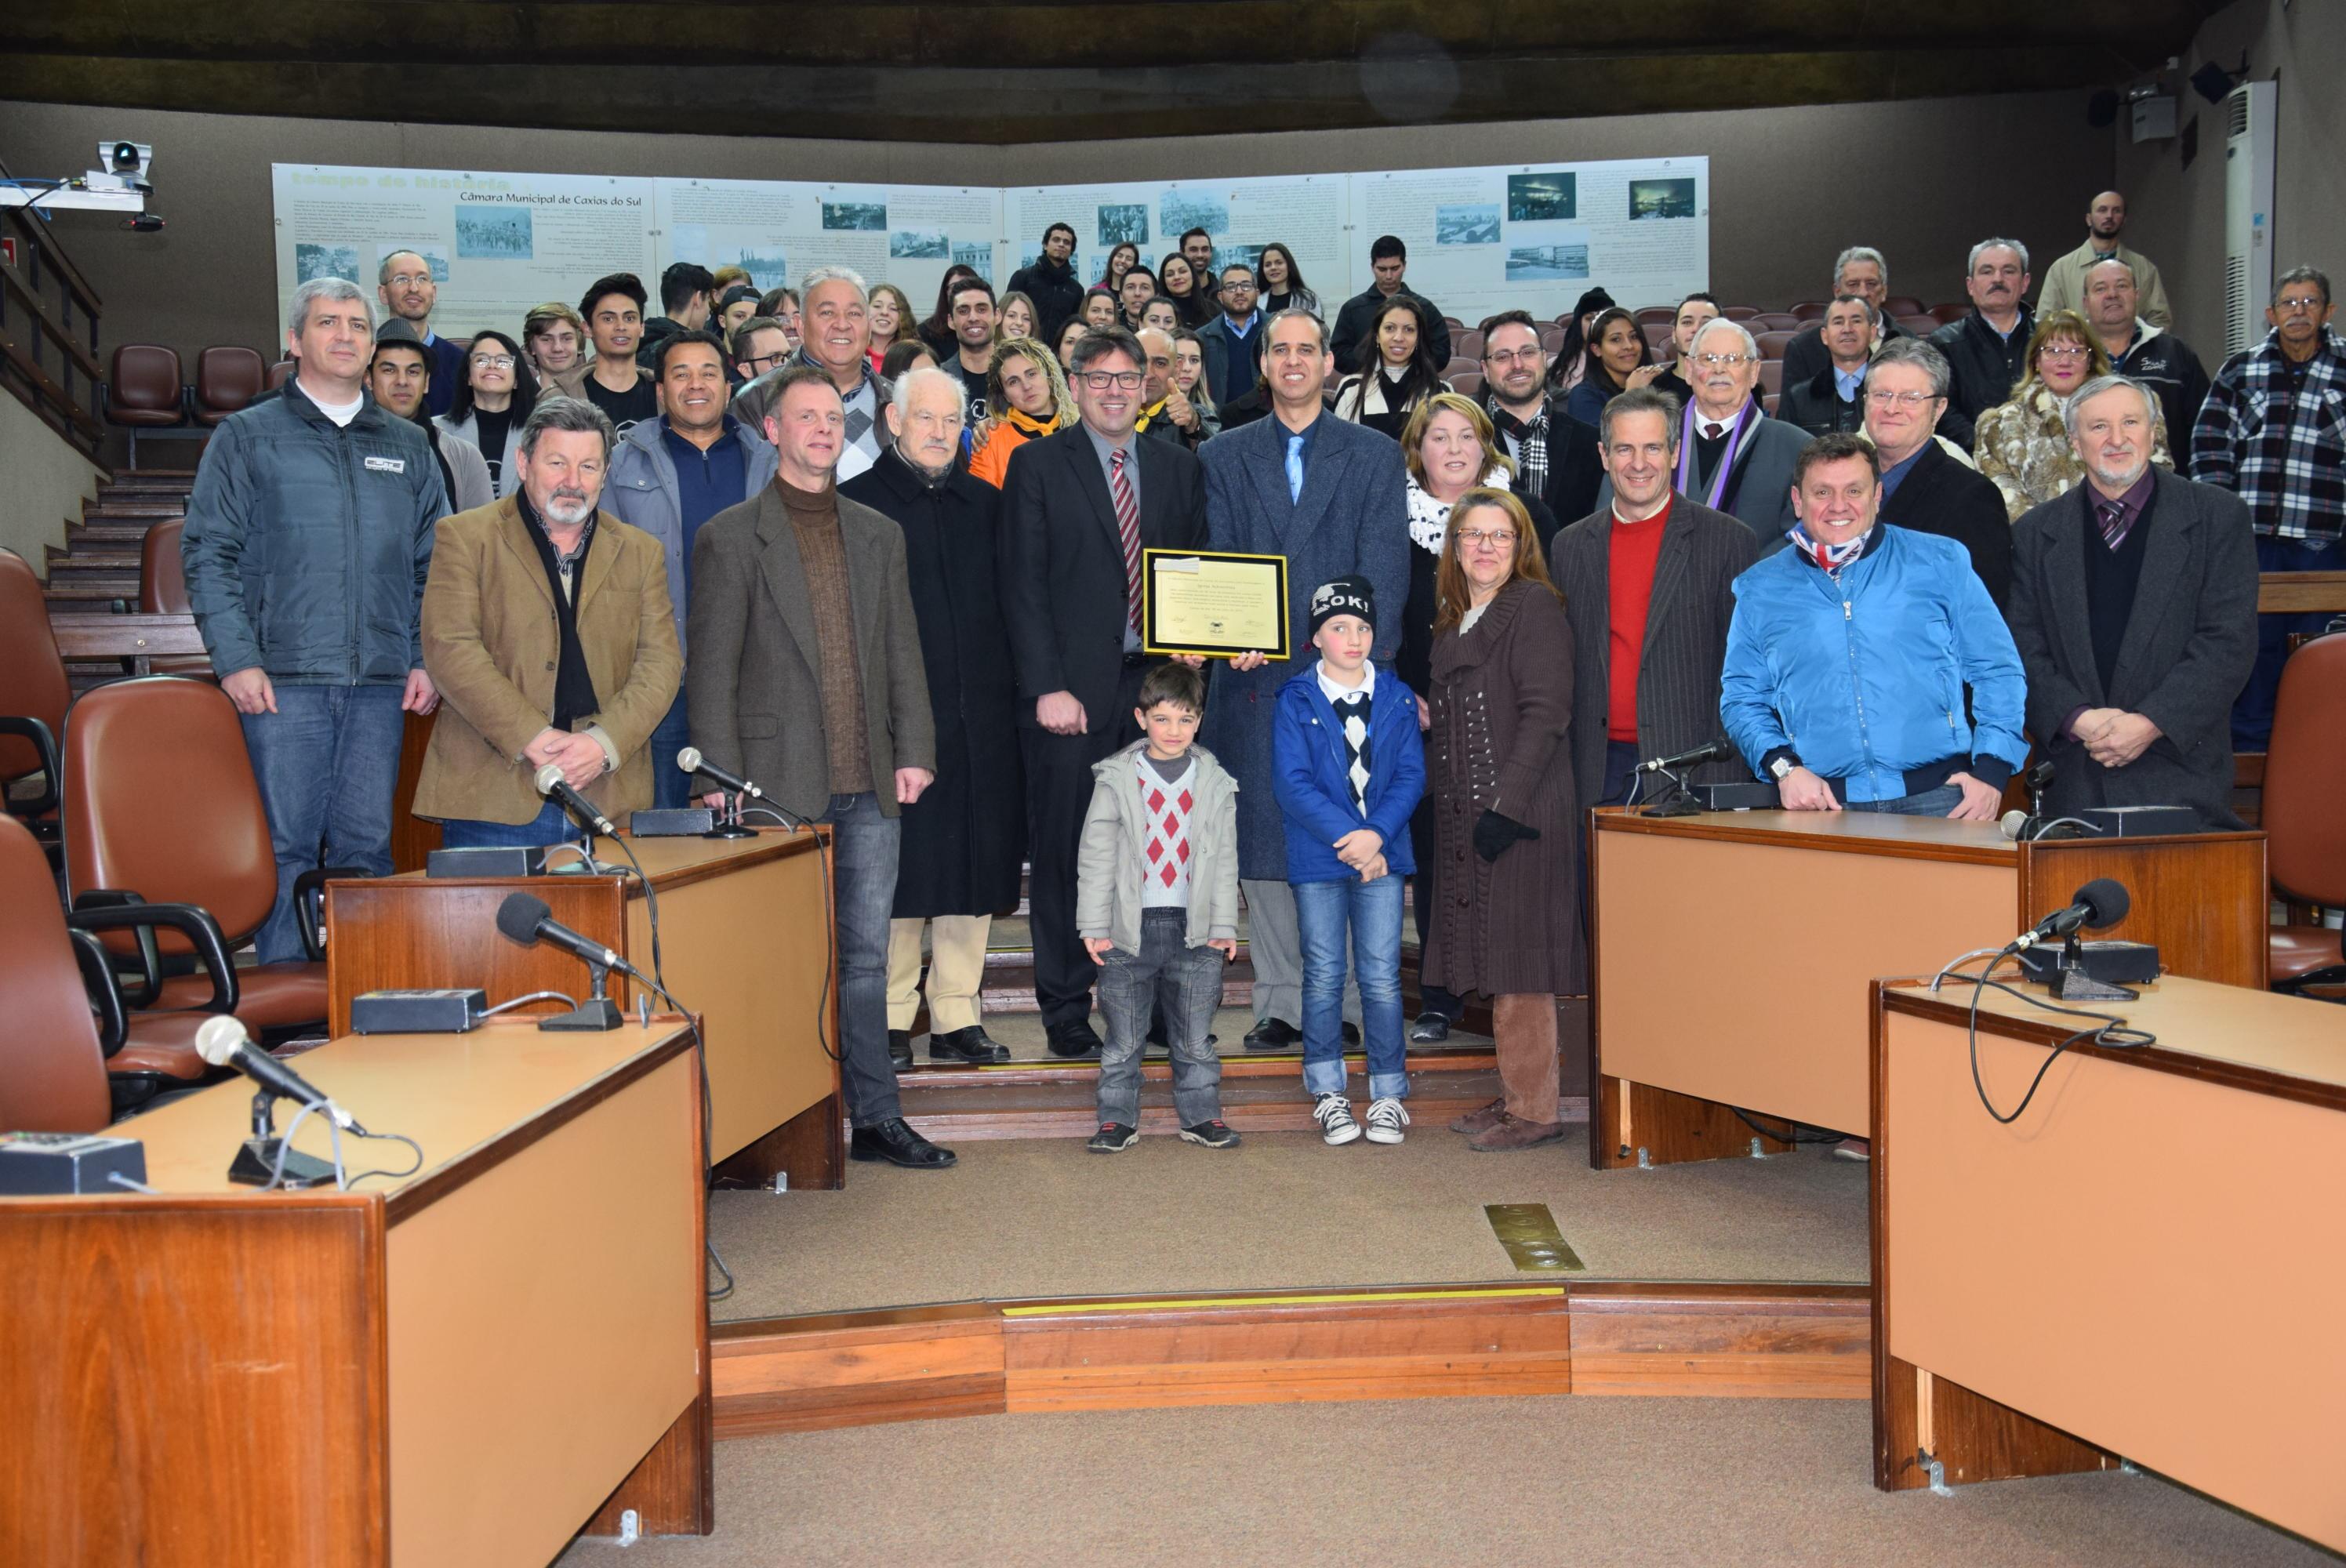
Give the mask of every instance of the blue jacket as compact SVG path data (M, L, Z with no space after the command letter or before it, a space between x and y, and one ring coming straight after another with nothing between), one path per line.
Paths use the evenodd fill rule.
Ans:
M639 422L614 446L601 505L622 521L652 535L662 545L680 647L687 636L688 585L679 483L674 462L661 438L665 420L654 418ZM745 481L742 502L755 497L773 482L779 460L773 447L743 422L728 413L727 419L743 449Z
M1738 575L1722 680L1721 714L1728 735L1763 779L1770 754L1788 749L1848 802L1894 799L1943 784L1947 762L1999 789L2024 761L2025 673L2010 633L1959 542L1877 524L1878 538L1834 579L1799 551L1779 550ZM1965 686L1971 688L1972 719L1965 718Z
M1319 687L1316 658L1280 687L1274 718L1272 789L1285 823L1286 880L1291 883L1339 881L1358 875L1335 854L1334 842L1363 826L1381 834L1390 875L1415 872L1408 824L1425 789L1426 777L1414 696L1390 670L1379 670L1370 702L1370 776L1365 813L1352 805L1344 743L1333 708Z

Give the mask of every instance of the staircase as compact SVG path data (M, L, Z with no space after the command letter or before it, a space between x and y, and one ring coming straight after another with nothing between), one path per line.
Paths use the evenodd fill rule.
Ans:
M103 484L96 498L85 502L82 518L68 523L66 545L45 549L46 598L52 614L88 615L136 609L139 595L140 554L146 534L156 524L182 517L195 474L190 471L127 470ZM110 677L108 672L86 665L69 667L75 692Z

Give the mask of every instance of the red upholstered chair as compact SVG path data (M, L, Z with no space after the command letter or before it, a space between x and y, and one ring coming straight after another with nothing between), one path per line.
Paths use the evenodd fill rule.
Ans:
M2268 836L2269 870L2273 893L2278 898L2334 908L2346 907L2346 816L2339 811L2340 780L2346 778L2346 633L2316 637L2299 647L2284 666L2266 762L2259 824ZM2309 983L2346 983L2346 959L2340 931L2319 926L2281 925L2270 931L2270 975L2274 989L2294 990Z
M1927 337L1937 331L1943 323L1935 317L1924 312L1897 313L1895 319L1898 325L1911 334L1920 337Z
M1674 326L1676 315L1675 307L1641 307L1633 312L1633 320L1640 329L1658 323L1667 326Z
M144 615L184 615L192 613L186 585L181 551L183 519L172 518L152 525L142 541L138 610ZM209 680L212 676L209 660L201 654L153 658L149 667L156 674L192 675Z
M1467 329L1453 336L1453 358L1468 360L1479 363L1483 356L1484 335L1481 329Z
M1545 353L1552 359L1561 349L1566 336L1566 328L1554 323L1546 323L1538 327L1538 336Z
M1772 330L1754 333L1763 361L1780 361L1783 357L1787 346L1798 333L1790 331Z
M1729 320L1748 322L1761 313L1757 308L1745 305L1729 305L1721 308L1720 314Z
M1480 370L1461 371L1448 377L1453 391L1474 401L1480 402L1484 387L1484 379Z
M241 346L213 346L205 348L199 355L194 390L194 419L199 425L212 426L250 403L266 388L267 369L259 352Z
M1805 301L1793 304L1789 313L1800 322L1804 323L1821 320L1830 309L1829 301Z
M1780 394L1782 389L1783 364L1780 357L1764 358L1760 367L1760 384L1765 393L1771 394Z
M1800 318L1790 313L1761 311L1746 320L1744 324L1748 330L1755 333L1770 331L1797 332L1807 324Z
M227 949L245 946L268 917L276 897L277 873L269 825L234 706L215 685L183 677L156 676L109 683L83 693L67 716L63 760L67 876L76 915L125 901L191 906L213 921ZM325 971L318 932L307 931L312 959L164 978L155 969L156 954L203 954L203 942L169 930L140 935L136 948L119 931L107 933L108 946L127 960L136 951L146 972L130 1000L143 1010L233 1013L256 1033L322 1022L327 1014Z
M69 683L48 620L41 582L21 555L0 548L0 797L5 797L7 811L24 819L56 860L57 840L58 743L70 697ZM12 786L36 774L45 776L41 796L19 799L10 790Z
M1941 303L1931 308L1928 313L1942 324L1948 324L1962 321L1971 313L1973 307L1967 302Z
M1780 402L1780 393L1771 392L1765 394L1761 399L1764 413L1771 418L1777 416Z
M1882 307L1884 312L1893 317L1927 314L1928 308L1919 298L1905 296L1891 296L1884 300Z
M269 369L267 378L268 388L272 391L280 388L295 374L298 369L298 361L288 357L274 363Z
M107 422L129 432L131 467L138 467L138 443L140 433L181 429L187 423L187 400L178 356L169 348L150 344L123 344L113 352L110 380L101 387L101 400Z

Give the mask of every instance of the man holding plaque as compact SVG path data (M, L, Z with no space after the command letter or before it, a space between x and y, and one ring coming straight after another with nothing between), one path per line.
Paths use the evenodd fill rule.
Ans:
M1218 552L1286 557L1288 647L1303 647L1313 586L1343 576L1364 576L1380 602L1400 605L1409 594L1407 473L1399 444L1372 429L1322 414L1321 392L1334 367L1324 323L1309 312L1289 309L1264 326L1260 356L1273 415L1225 433L1202 448L1210 547ZM1286 1050L1300 1041L1301 964L1295 903L1287 881L1284 826L1271 782L1277 689L1293 672L1254 649L1238 657L1210 683L1204 735L1216 756L1239 782L1239 881L1249 911L1256 1026L1245 1039L1250 1050ZM1371 658L1388 672L1400 646L1401 616L1377 627Z
M1026 764L1032 936L1037 1003L1054 1055L1096 1058L1103 1044L1089 1021L1096 967L1078 933L1076 918L1078 851L1096 762L1138 736L1133 711L1149 657L1143 653L1143 550L1200 550L1207 538L1205 490L1198 459L1177 443L1137 438L1135 426L1144 400L1147 358L1131 332L1112 326L1088 331L1072 351L1068 381L1080 417L1075 425L1027 442L1012 453L1004 479L1000 589L1017 680L1020 734ZM1270 706L1263 718L1267 765Z

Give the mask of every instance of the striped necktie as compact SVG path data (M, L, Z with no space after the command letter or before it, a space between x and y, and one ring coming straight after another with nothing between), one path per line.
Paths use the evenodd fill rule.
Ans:
M2120 501L2103 501L2097 507L2097 518L2100 534L2106 547L2114 553L2121 546L2131 527L2131 509Z
M1112 452L1110 488L1124 555L1127 586L1127 622L1136 634L1141 627L1142 584L1141 571L1142 551L1137 497L1125 468L1130 453L1124 448Z

